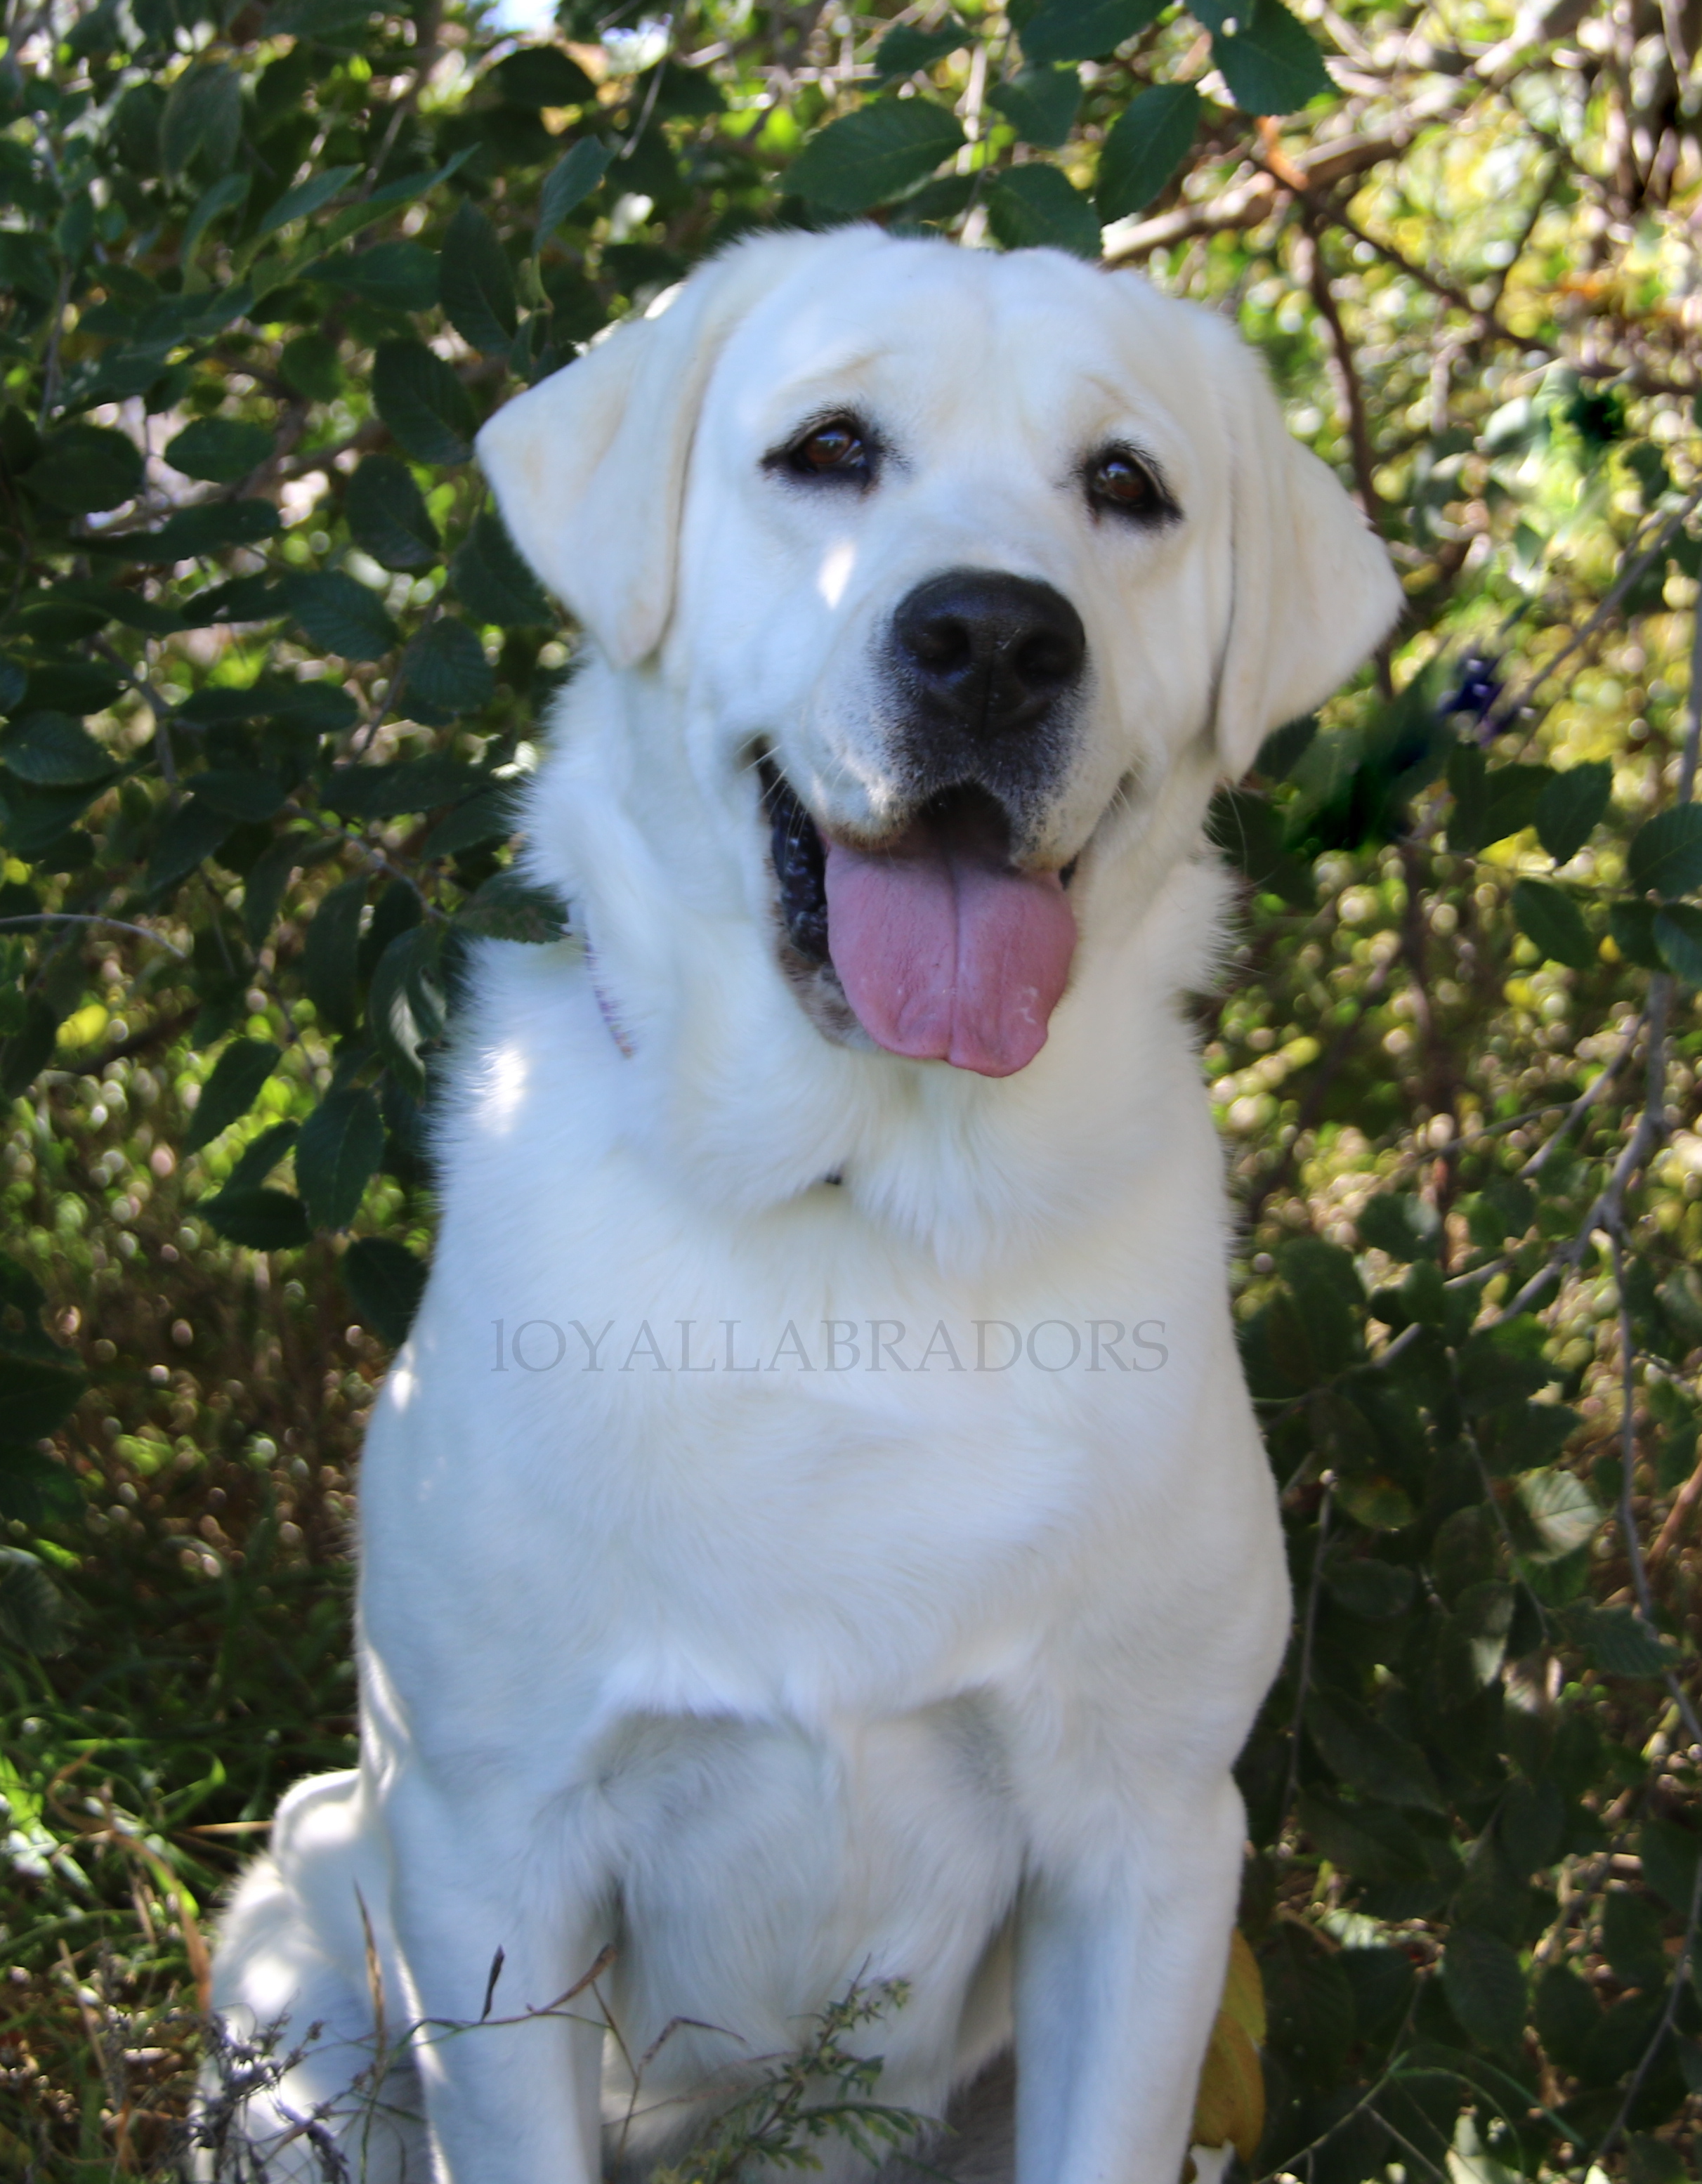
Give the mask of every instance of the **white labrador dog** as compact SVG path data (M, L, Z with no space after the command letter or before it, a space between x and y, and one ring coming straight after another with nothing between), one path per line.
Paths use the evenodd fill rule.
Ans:
M1179 996L1210 971L1225 890L1200 829L1210 789L1362 660L1398 607L1388 561L1327 467L1290 440L1259 366L1216 317L1046 250L998 257L860 229L747 242L493 419L479 449L515 541L589 636L528 807L529 867L572 902L574 941L484 949L442 1148L442 1226L428 1291L368 1435L362 1490L360 1768L295 1789L224 1923L216 2000L236 2031L282 2018L303 2059L242 2120L271 2176L315 2176L333 2139L353 2170L456 2184L591 2184L603 2161L648 2167L855 1986L909 1983L859 2036L885 2059L879 2098L930 2115L1015 2036L1019 2184L1176 2184L1226 1960L1244 1836L1231 1767L1281 1654L1289 1609L1274 1493L1231 1334L1220 1157Z

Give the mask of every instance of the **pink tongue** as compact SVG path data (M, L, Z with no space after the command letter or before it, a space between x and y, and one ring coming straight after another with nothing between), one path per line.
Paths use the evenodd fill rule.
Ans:
M877 854L826 843L826 883L831 958L859 1022L882 1048L910 1058L941 1060L993 1078L1023 1069L1045 1043L1049 1019L1066 983L1076 938L1074 918L1058 875L1018 873L1004 862L991 827L922 820L893 849Z

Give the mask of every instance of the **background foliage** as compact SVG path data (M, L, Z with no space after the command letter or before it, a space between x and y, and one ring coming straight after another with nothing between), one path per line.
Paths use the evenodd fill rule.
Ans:
M695 0L665 20L568 0L553 31L516 41L476 5L383 10L360 0L10 0L0 73L0 1063L8 1254L0 1260L0 1782L9 1827L0 1991L0 2162L43 2180L169 2170L193 2058L207 1905L288 1779L350 1752L344 1523L360 1418L417 1293L432 1216L420 1121L466 933L548 938L559 914L506 878L513 792L573 643L513 555L467 456L480 418L743 227L870 213L894 226L1104 255L1234 315L1267 356L1294 425L1349 479L1404 571L1410 612L1374 677L1273 741L1217 826L1249 878L1243 948L1201 1032L1245 1216L1238 1306L1286 1511L1300 1616L1290 1659L1243 1763L1254 1843L1242 1919L1267 1997L1262 2091L1216 2087L1255 2177L1665 2180L1697 2172L1702 2108L1697 1370L1702 1351L1698 666L1699 8L1679 0L1399 4L1053 0L880 13Z

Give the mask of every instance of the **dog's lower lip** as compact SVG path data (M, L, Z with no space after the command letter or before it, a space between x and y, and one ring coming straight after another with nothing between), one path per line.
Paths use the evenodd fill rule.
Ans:
M826 964L829 960L827 907L825 879L825 848L815 822L772 760L765 756L759 764L764 804L770 825L770 855L777 881L781 916L790 945L809 962Z

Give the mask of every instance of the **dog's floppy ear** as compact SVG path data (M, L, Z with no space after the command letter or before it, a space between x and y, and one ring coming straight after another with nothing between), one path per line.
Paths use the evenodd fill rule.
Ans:
M593 345L583 356L504 405L479 432L476 449L505 522L523 556L619 666L629 666L656 650L667 626L672 603L675 548L692 435L705 387L726 333L785 268L798 237L765 238L736 248Z
M1232 451L1231 538L1232 600L1228 638L1219 675L1215 727L1223 773L1234 780L1250 766L1266 733L1321 702L1362 661L1395 621L1403 594L1383 546L1327 465L1290 436L1260 361L1220 321L1217 385Z

